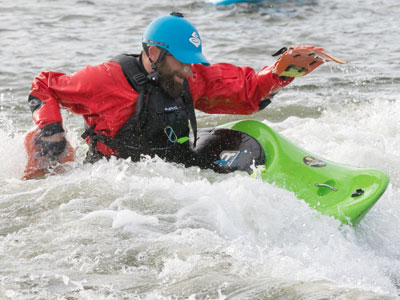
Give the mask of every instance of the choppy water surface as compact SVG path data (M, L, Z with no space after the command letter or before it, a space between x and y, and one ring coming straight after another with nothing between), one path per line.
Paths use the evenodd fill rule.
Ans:
M11 2L0 1L0 140L0 192L0 299L400 299L400 116L400 41L399 26L400 4L394 0L277 1L216 7L205 1L82 1L19 0ZM203 39L206 55L211 62L227 62L259 68L274 63L271 53L283 46L294 44L313 44L324 47L331 53L349 62L343 66L326 64L305 78L297 79L277 96L268 109L250 117L265 122L297 144L327 159L358 166L378 168L391 175L391 182L387 191L357 228L342 226L335 220L320 215L290 193L241 174L222 175L148 159L140 163L118 160L82 165L85 148L79 137L83 129L82 119L66 113L64 118L69 138L77 151L78 159L65 174L29 181L20 181L25 163L23 136L33 125L26 101L32 78L44 69L71 73L89 64L98 64L120 53L140 51L140 35L147 24L155 17L172 11L182 11L197 26ZM199 123L203 126L211 126L246 117L199 114Z

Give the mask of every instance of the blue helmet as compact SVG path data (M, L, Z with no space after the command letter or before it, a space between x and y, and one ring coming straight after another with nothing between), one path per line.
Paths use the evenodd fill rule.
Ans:
M198 63L208 66L210 64L202 53L202 45L199 33L193 25L183 17L183 15L179 13L171 13L170 15L157 18L150 23L143 34L142 43L148 45L154 45L166 50L180 62L189 64Z

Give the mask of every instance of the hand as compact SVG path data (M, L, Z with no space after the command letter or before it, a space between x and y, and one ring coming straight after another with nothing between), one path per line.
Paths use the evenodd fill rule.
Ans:
M45 156L49 156L51 160L55 160L65 151L67 142L66 141L66 137L65 139L64 133L56 133L50 136L42 136L39 134L35 139L35 146L36 146L38 150L37 154L42 157Z
M24 173L23 179L27 180L28 179L40 178L49 173L54 174L62 173L64 170L63 164L67 162L73 162L75 157L74 154L74 150L66 139L63 132L55 133L51 135L43 136L43 131L37 128L27 133L24 142L28 158Z
M344 64L345 62L330 55L324 52L324 48L317 47L310 45L300 45L288 47L290 49L282 48L272 56L282 55L277 62L273 71L276 74L280 76L291 77L300 77L306 75L311 72L319 66L325 62L329 61L333 61L337 63Z

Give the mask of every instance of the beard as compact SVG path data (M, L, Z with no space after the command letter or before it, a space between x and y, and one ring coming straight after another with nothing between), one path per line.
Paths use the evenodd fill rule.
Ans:
M182 77L179 72L175 71L172 71L168 65L166 63L165 58L160 64L158 68L159 78L159 85L162 90L166 94L171 98L174 99L182 96L184 92L184 85L180 83L175 81L174 76Z

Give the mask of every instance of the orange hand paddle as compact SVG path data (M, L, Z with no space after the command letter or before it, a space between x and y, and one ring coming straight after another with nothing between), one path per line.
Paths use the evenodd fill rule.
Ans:
M276 64L274 69L274 73L280 76L293 77L300 77L306 75L325 62L332 61L341 64L347 63L329 54L325 53L323 48L319 48L314 46L302 45L297 46L288 48L290 49L284 48L281 49L276 53L272 55L275 56L282 54Z
M35 145L35 138L39 131L38 128L27 133L24 142L28 158L24 173L25 174L22 179L28 180L29 179L35 179L40 178L51 172L57 174L61 173L65 170L62 166L63 163L70 162L74 161L75 157L73 148L67 140L66 150L58 157L56 161L52 161L48 155L44 156L39 156L39 149ZM57 167L53 167L56 163Z

